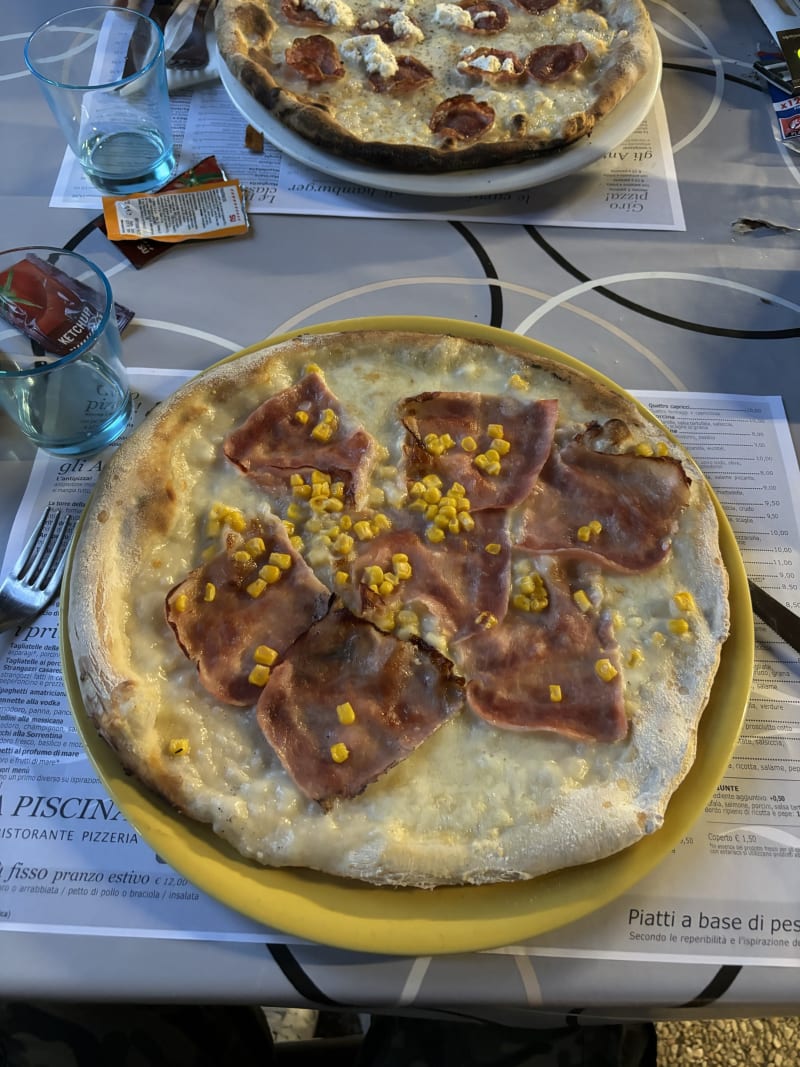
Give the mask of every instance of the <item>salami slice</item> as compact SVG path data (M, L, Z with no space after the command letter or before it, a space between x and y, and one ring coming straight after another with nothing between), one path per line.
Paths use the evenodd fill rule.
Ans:
M542 83L550 83L555 82L575 71L588 58L588 51L580 41L569 44L546 45L536 49L528 55L525 66L531 77Z
M495 121L495 110L484 102L476 100L471 94L460 94L441 102L436 107L429 121L430 129L443 138L462 143L477 140L491 128Z
M286 63L312 84L344 77L345 70L334 42L324 35L315 34L302 38L296 38L285 51Z

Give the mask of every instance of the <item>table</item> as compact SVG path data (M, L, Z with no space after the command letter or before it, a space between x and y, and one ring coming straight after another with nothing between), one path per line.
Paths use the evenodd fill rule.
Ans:
M92 228L76 247L108 270L117 299L138 313L123 340L129 366L200 370L228 353L293 326L370 314L440 315L514 329L534 315L536 338L581 358L629 389L782 396L794 447L800 440L798 257L800 235L766 228L738 234L731 225L742 216L799 226L800 157L778 142L771 100L751 67L759 49L771 49L770 36L746 0L702 0L688 16L663 0L650 0L664 58L663 94L686 229L652 230L449 221L444 208L428 204L426 219L345 218L273 214L252 214L250 234L242 238L181 246L137 272ZM562 1018L701 1017L795 1013L800 989L797 951L779 965L708 960L654 962L646 953L574 954L559 948L416 958L348 952L312 944L139 937L4 929L0 926L0 995L348 1006L363 1010L458 1010L519 1025L539 1025ZM21 45L33 26L66 5L55 0L36 0L6 9L0 39L0 80L4 97L0 202L4 245L66 244L97 215L95 208L66 209L49 206L64 146L36 86L24 70ZM6 543L33 464L34 452L4 417L0 422L0 544ZM797 836L797 818L783 828Z

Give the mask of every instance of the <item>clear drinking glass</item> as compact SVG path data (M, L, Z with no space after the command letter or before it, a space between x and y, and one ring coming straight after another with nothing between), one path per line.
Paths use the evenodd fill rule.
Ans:
M121 343L110 285L104 273L80 254L50 247L24 247L0 251L0 405L36 445L56 455L81 455L95 452L115 440L127 426L132 410L132 400L121 355Z
M162 31L152 19L133 9L95 6L68 11L50 19L33 32L24 46L25 63L37 80L57 122L87 176L100 191L108 195L121 195L155 189L168 181L175 165Z

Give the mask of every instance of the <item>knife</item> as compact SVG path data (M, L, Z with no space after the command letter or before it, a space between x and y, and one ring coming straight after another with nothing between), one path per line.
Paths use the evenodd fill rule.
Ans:
M764 590L748 579L753 612L779 636L796 651L800 652L800 617L790 610Z

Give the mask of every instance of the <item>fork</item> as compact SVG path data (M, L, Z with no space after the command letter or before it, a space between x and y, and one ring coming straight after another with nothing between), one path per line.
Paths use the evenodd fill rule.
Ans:
M0 585L0 631L6 630L32 619L43 611L57 592L63 573L73 523L71 517L56 510L48 527L52 508L48 506L11 571Z

